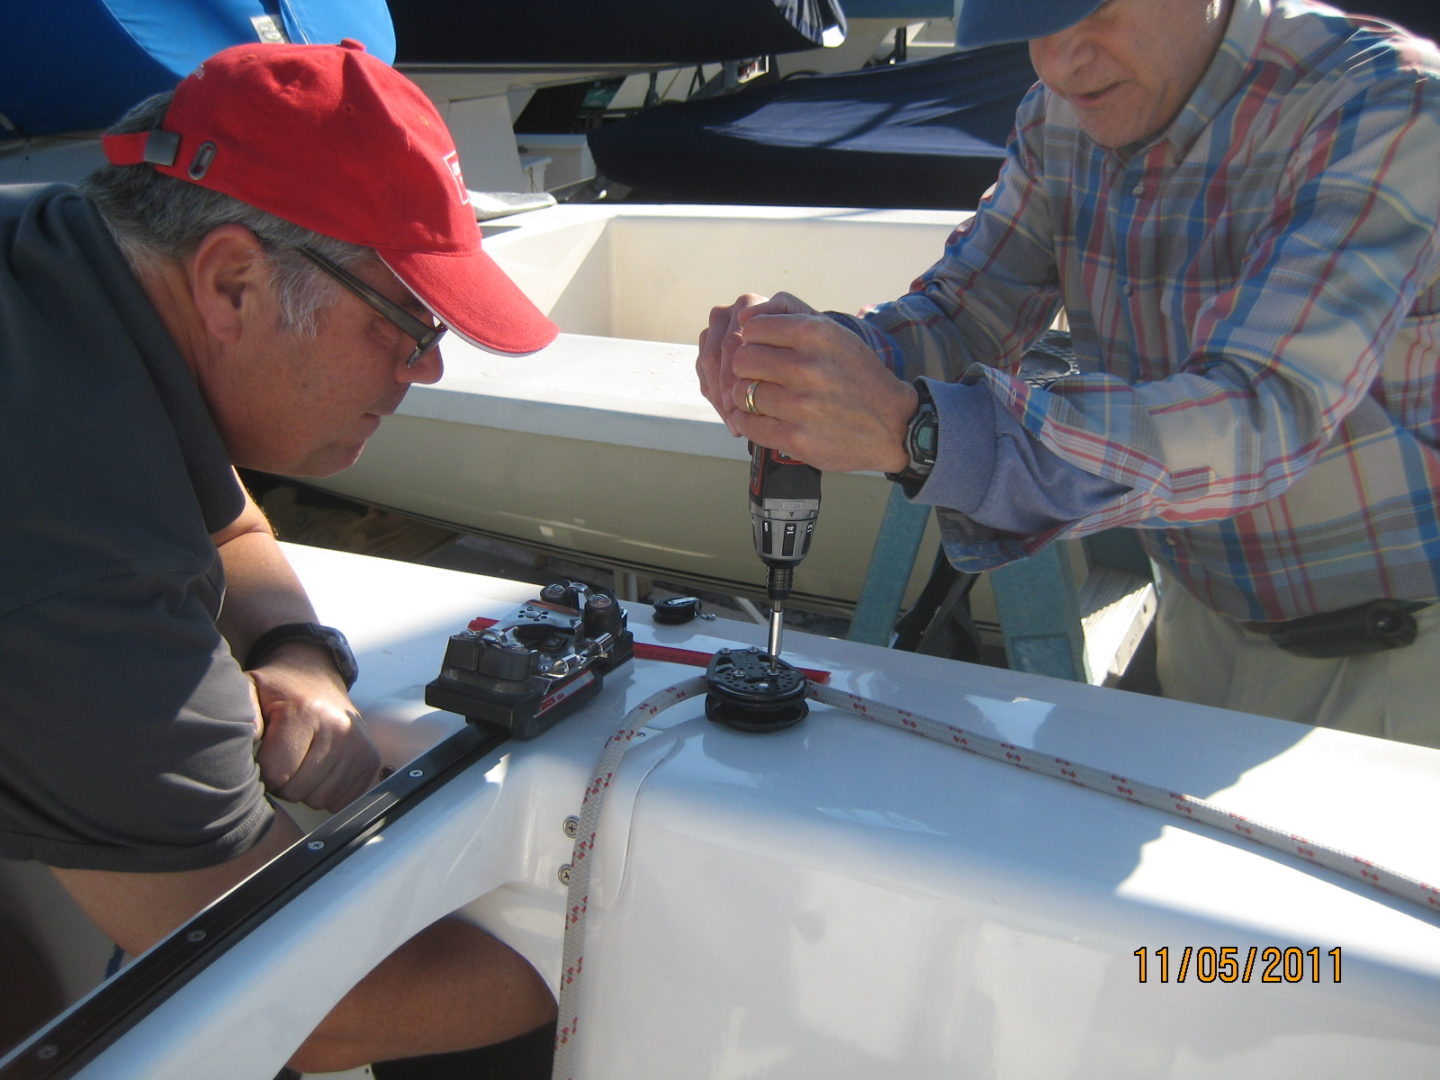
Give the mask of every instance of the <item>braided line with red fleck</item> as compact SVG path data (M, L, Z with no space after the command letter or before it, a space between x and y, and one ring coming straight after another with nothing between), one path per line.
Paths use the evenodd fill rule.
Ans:
M830 687L811 684L807 695L814 700L977 755L1070 782L1078 786L1207 825L1233 836L1239 836L1286 854L1299 857L1417 905L1433 917L1440 916L1440 888L1373 863L1352 854L1246 818L1206 800L1007 743L901 709L874 702Z
M656 693L632 709L606 741L590 777L581 806L573 847L567 894L566 919L558 1000L559 1023L557 1027L555 1055L552 1073L553 1080L573 1080L578 1028L578 1006L583 965L584 930L589 896L590 871L601 809L621 758L646 722L673 705L706 692L707 684L704 676L697 676Z

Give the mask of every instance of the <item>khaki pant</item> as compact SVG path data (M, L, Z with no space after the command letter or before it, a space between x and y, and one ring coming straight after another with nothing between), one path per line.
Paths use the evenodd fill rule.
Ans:
M1440 603L1415 612L1418 634L1413 644L1402 648L1338 659L1309 659L1287 653L1261 634L1243 629L1233 621L1206 608L1176 581L1162 582L1157 624L1157 675L1165 697L1440 748Z

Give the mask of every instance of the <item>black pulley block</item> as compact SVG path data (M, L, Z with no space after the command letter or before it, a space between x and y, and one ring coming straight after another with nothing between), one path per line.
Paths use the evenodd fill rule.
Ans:
M761 650L751 648L718 651L707 668L706 716L713 721L741 731L759 733L782 730L799 722L809 713L806 698L808 679L801 671Z

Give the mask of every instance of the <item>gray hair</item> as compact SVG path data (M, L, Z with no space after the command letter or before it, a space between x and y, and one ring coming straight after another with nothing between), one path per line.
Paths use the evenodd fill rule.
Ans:
M93 172L79 185L82 192L94 202L129 264L138 272L162 263L179 261L192 252L209 232L222 225L239 224L256 235L268 261L284 330L312 338L318 330L320 310L337 296L340 287L295 249L304 245L342 266L351 267L376 258L373 249L354 245L305 229L220 192L159 173L147 164L118 166L106 164ZM160 127L173 95L168 92L150 97L133 108L109 130L112 134L145 131Z

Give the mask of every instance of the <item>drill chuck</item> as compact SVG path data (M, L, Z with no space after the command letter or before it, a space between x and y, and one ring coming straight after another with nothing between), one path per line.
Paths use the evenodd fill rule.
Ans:
M808 554L819 510L820 498L820 471L774 450L751 445L750 507L756 552L768 567L792 569Z
M768 567L767 572L767 593L770 599L782 601L787 598L791 590L793 582L793 564L781 564Z

